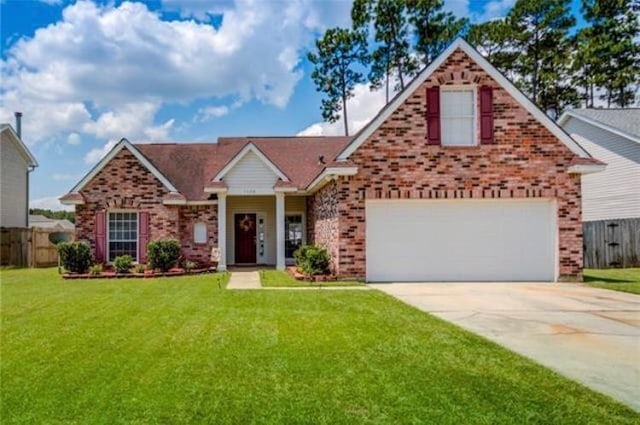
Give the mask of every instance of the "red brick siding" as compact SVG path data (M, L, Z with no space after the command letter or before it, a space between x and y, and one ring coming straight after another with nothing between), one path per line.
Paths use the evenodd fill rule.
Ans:
M332 271L336 272L339 261L339 249L338 238L339 228L338 221L337 186L335 182L330 182L313 195L307 198L307 221L308 243L325 247L328 251L331 257L332 266L331 264Z
M178 207L172 206L164 206L161 199L169 192L157 178L144 167L127 149L122 149L81 191L85 199L85 204L76 206L76 232L78 240L86 240L90 242L92 247L92 252L95 252L94 239L95 212L123 209L149 212L149 240L167 237L179 238L179 218Z
M187 260L194 261L201 263L208 263L210 260L211 248L218 245L217 230L217 205L209 205L205 206L191 206L179 208L180 238L183 254ZM194 243L194 225L198 222L204 222L207 226L207 242L203 244L198 244Z
M339 222L339 259L338 274L345 276L365 276L365 198L516 198L539 197L556 198L558 207L559 251L560 276L567 278L581 279L582 257L582 236L580 190L580 178L566 173L574 154L522 107L503 89L459 49L372 134L349 158L360 168L357 176L340 178L337 185ZM495 144L470 147L453 147L429 146L426 142L426 111L425 94L427 86L442 85L485 85L493 88Z

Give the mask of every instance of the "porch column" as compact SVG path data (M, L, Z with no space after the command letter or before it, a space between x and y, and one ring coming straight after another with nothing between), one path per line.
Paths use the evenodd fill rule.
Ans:
M285 270L285 231L284 227L285 223L285 204L284 193L277 192L275 193L276 201L276 242L277 246L276 253L277 253L276 260L276 268L279 270Z
M218 225L218 247L220 255L218 266L218 271L224 271L227 269L226 260L226 200L227 194L223 192L217 192L218 204L218 215L217 219Z

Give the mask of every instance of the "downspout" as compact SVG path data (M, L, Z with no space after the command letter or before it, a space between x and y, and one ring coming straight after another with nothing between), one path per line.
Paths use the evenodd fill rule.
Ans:
M30 188L29 181L30 174L33 170L34 172L35 166L30 165L32 166L28 166L26 174L26 216L25 221L26 225L25 227L29 228L29 195L30 197L29 190L29 186Z

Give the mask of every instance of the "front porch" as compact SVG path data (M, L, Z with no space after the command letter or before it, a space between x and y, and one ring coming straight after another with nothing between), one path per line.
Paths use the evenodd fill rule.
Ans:
M293 264L293 253L299 246L307 243L307 219L306 196L288 195L277 192L273 195L228 195L224 193L218 193L218 247L220 254L218 270L226 270L228 266L241 265L263 265L274 266L280 270L284 270L287 264Z

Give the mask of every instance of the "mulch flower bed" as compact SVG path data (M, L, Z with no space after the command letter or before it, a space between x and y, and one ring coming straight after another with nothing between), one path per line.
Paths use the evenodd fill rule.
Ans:
M73 273L65 273L62 275L63 279L109 279L132 278L146 278L169 277L189 275L208 273L214 272L218 269L215 267L205 268L193 269L188 272L181 268L173 268L166 272L147 270L143 273L137 273L133 272L129 273L117 273L114 271L104 271L98 274L91 274L87 273L83 274Z
M319 282L336 281L338 276L332 275L315 275L311 276L301 273L295 266L291 266L286 269L289 274L295 279L301 281L314 281Z

